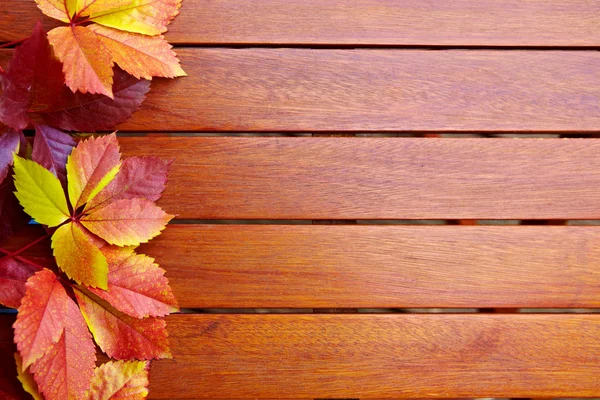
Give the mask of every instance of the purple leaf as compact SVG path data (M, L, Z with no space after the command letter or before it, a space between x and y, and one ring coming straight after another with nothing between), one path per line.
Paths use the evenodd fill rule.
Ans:
M13 155L17 150L20 144L21 136L18 132L7 127L4 131L0 131L0 182L2 182L7 175L10 168L13 162Z
M57 176L63 185L66 186L66 165L67 159L73 148L76 144L69 134L45 125L39 125L35 124L36 132L33 145L32 160L37 162Z
M14 194L15 189L13 179L6 179L0 183L0 246L4 244L19 228L27 224L30 219L28 215L24 213L22 208Z
M21 302L22 297L25 295L26 289L25 284L29 278L36 273L38 269L28 264L11 257L0 258L0 304L12 308L18 308Z

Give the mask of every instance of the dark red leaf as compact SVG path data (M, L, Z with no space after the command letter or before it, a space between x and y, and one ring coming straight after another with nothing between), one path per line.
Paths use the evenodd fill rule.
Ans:
M26 112L41 110L48 107L66 87L64 83L64 75L62 71L62 65L54 55L40 21L38 21L32 36L16 49L7 71L2 80L4 90L0 98L0 121L15 129L23 129L27 127L29 120Z
M56 175L66 188L66 165L67 159L73 148L76 144L69 134L45 125L39 125L35 124L36 132L33 146L32 159Z
M125 121L140 107L150 86L150 81L140 80L115 67L113 88L114 100L104 95L77 92L73 93L66 87L53 105L38 114L50 125L68 131L92 131L112 129L116 125Z
M5 400L19 400L31 398L23 389L21 384L17 379L17 371L14 356L17 347L14 344L11 326L14 321L14 316L4 315L0 324L0 399Z
M25 295L26 289L25 284L30 277L38 271L38 269L28 264L11 257L0 258L0 304L12 308L18 308L21 302L22 297Z
M13 154L19 146L20 142L20 136L19 132L9 128L5 128L3 131L0 127L0 182L2 182L7 175L11 165L13 161Z
M169 168L172 162L155 157L134 157L126 158L122 163L121 168L115 179L94 198L88 206L88 210L105 206L109 203L121 199L125 199L144 198L151 201L155 201L159 199L165 188Z
M8 178L0 183L0 246L4 244L20 227L26 225L30 219L30 217L26 215L14 194L15 189L13 179Z

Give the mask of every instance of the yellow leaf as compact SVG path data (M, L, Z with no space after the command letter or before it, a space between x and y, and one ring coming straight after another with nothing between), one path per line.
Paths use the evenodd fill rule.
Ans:
M154 36L166 32L168 25L175 16L178 15L182 0L134 0L127 5L107 11L91 13L91 20L102 25L126 31Z
M17 378L21 383L24 390L28 393L36 400L44 400L42 396L39 392L38 386L28 368L24 370L22 364L22 360L18 352L14 354L17 370Z
M86 235L80 225L76 223L69 223L58 228L52 236L52 243L53 253L56 259L57 264L69 277L78 283L107 290L108 284L108 264L106 258L102 253L90 240Z
M35 0L37 4L39 9L46 15L50 17L54 18L67 23L70 22L69 13L67 10L67 5L64 0Z
M172 78L179 76L187 76L179 65L179 61L175 53L171 50L172 46L165 40L163 36L147 36L135 33L126 32L98 25L92 25L88 28L96 33L108 49L114 60L123 70L136 77L151 80L153 76Z
M85 399L92 400L129 399L141 399L146 397L148 393L148 379L149 361L120 361L114 362L110 361L94 369L95 374L92 379L90 388Z
M78 91L85 93L98 93L113 98L112 88L113 78L113 60L103 42L88 28L80 26L72 27L59 27L52 30L48 33L48 38L54 50L56 55L63 64L63 71L65 75L65 83L73 92Z
M80 12L82 16L88 16L92 14L97 14L106 12L115 9L126 6L131 4L133 0L78 0L78 12Z
M27 214L28 214L39 223L52 227L57 226L65 221L69 218L69 210L64 192L60 182L54 174L35 162L20 157L15 154L14 161L15 185L16 189L15 195Z

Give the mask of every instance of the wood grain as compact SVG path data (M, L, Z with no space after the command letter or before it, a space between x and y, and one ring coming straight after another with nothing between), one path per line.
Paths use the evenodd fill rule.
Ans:
M600 307L598 292L600 281L600 231L597 227L491 226L472 227L450 226L369 226L171 225L161 236L140 247L139 252L153 256L164 269L181 307L190 308L417 308L437 307L463 308L515 308Z
M582 0L547 1L543 0L478 0L431 1L409 0L265 0L242 1L233 0L185 0L180 15L171 26L167 37L173 43L196 44L272 44L341 45L476 46L600 46L600 5L596 1ZM37 10L33 1L3 0L0 4L0 41L16 40L29 35L36 21L42 14ZM43 18L47 28L57 26L48 18Z
M396 50L236 49L186 49L178 50L189 77L173 80L156 80L148 97L140 111L119 129L130 131L289 131L420 132L424 131L443 132L534 132L587 133L600 131L600 53L596 51L502 51L449 50L445 51ZM10 51L1 52L0 64L6 64Z
M124 137L119 139L125 156L152 154L163 158L174 159L166 191L159 204L182 219L513 219L600 219L600 141L580 139L443 139L395 138L291 138L269 137L257 138L219 137Z
M152 398L271 398L276 397L303 398L508 397L600 397L600 391L600 316L585 315L346 315L178 315L168 318L168 324L174 359L154 362L151 370L150 391Z

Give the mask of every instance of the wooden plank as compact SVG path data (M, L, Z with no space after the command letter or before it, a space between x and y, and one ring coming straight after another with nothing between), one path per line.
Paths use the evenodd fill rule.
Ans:
M450 226L387 226L171 225L162 235L141 247L138 251L154 256L165 271L181 307L188 308L415 308L439 307L460 308L515 308L600 307L598 292L600 281L600 229L595 227L491 226L472 227Z
M417 0L262 0L248 1L226 0L185 0L180 15L171 26L167 38L174 43L197 44L282 44L333 45L485 46L600 46L600 4L587 0L565 0L557 1L535 0L506 0L501 2L494 0L457 0L449 2L441 0L425 2ZM33 1L3 0L0 4L0 41L16 40L29 34L35 22L42 14L37 10ZM48 18L43 18L47 27L57 26Z
M187 49L178 50L189 77L175 80L157 80L140 111L119 129L133 131L301 131L314 132L325 131L384 132L407 131L470 132L475 131L498 132L530 132L535 131L569 133L599 132L600 126L600 53L596 51L494 51L352 50L278 49ZM11 51L4 51L0 60L6 62Z
M300 138L178 137L166 138L124 137L120 139L125 156L150 154L175 160L171 170L169 184L160 203L165 209L183 219L517 219L599 219L600 213L597 200L600 196L600 142L595 140L570 139L463 139L375 138Z
M359 398L462 397L600 397L600 315L342 315L178 315L168 318L168 324L174 360L154 361L151 372L150 394L154 399L227 397L234 398Z

